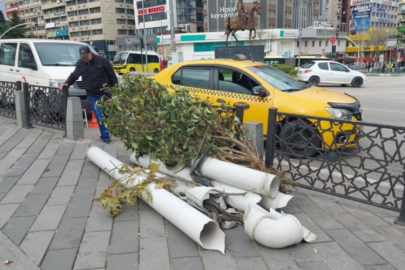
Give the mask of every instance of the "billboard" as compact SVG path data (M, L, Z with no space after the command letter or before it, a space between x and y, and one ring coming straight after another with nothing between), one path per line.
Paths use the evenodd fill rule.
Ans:
M370 15L368 14L364 14L360 15L355 15L351 16L350 22L349 25L349 30L352 31L359 31L368 30L370 27Z
M334 22L320 21L314 21L313 28L316 29L334 29Z
M353 15L359 13L367 13L371 12L372 8L372 4L363 4L365 5L361 5L353 6L350 8L352 16Z

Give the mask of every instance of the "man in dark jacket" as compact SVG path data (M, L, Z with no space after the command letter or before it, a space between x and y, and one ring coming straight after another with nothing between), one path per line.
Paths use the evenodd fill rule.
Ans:
M95 106L95 103L103 96L109 99L109 95L103 89L103 85L106 84L110 86L115 86L118 82L117 76L108 60L101 56L93 54L88 46L82 46L79 50L81 59L77 61L75 70L71 73L67 80L60 87L61 91L65 86L69 87L82 75L82 81L84 85L89 103L97 119L101 135L100 138L106 143L110 143L110 134L107 128L100 120L102 120L103 116L101 108Z

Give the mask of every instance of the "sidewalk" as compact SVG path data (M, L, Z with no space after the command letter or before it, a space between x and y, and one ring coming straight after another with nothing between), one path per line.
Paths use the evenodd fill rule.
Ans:
M63 139L61 134L38 128L30 129L17 129L14 119L0 118L0 269L18 269L25 270L36 269L53 270L76 269L102 269L115 270L126 269L159 270L182 269L186 270L265 269L369 269L405 269L405 228L392 224L398 213L302 189L293 192L294 197L283 211L296 216L302 224L319 236L313 244L303 243L284 249L270 249L251 241L241 226L226 231L226 254L203 249L140 200L136 206L124 205L122 212L112 219L95 198L110 182L109 177L85 157L87 148L95 144L124 162L128 162L130 152L123 149L120 141L114 138L110 145L100 143L98 129L86 129L86 140L75 142ZM8 265L2 264L6 259L14 262Z

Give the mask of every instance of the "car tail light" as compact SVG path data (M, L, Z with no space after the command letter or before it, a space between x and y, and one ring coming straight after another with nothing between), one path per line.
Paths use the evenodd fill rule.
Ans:
M307 69L303 72L305 73L309 73L313 71L311 69Z

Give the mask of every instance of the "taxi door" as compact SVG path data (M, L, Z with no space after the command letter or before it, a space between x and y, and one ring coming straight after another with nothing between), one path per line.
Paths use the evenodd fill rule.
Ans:
M213 82L213 65L190 65L188 66L183 66L173 74L171 80L173 85L176 86L183 87L203 100L209 100L212 104Z
M263 122L263 129L264 133L267 133L267 121L268 109L270 108L273 101L271 95L267 97L263 97L252 95L252 88L256 86L260 86L259 82L248 74L238 69L228 67L216 66L213 73L214 77L214 89L212 96L213 104L218 105L224 103L234 106L238 104L243 105L245 108L243 116L243 122L254 121Z

